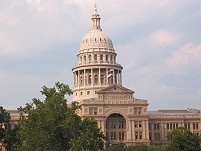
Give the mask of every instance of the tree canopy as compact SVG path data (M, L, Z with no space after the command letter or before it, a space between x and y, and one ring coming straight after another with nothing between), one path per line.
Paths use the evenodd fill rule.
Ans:
M87 118L82 120L76 113L76 110L80 108L76 102L73 102L69 108L67 105L67 101L65 97L66 94L70 95L71 93L69 86L62 83L56 83L54 88L50 88L43 86L41 92L46 98L42 101L38 99L34 98L31 103L27 103L25 107L21 107L18 109L20 114L20 118L19 123L20 130L18 132L18 136L20 140L16 150L23 151L60 151L75 150L79 151L84 150L97 150L103 148L103 135L99 128L98 129L97 123L95 120ZM86 142L85 139L86 138L91 142Z
M179 151L200 151L200 140L199 136L193 133L189 130L183 127L179 127L181 128L174 129L168 136L168 138L170 141L171 142L170 145L172 148L172 150Z
M8 113L1 105L0 108L0 143L4 145L7 151L8 149L8 151L17 143L16 130L17 132L17 127L16 127L12 129L11 130L10 121L10 113Z

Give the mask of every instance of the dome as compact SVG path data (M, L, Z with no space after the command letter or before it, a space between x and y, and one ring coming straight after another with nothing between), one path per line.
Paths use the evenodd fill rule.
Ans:
M105 49L109 51L114 51L112 41L107 34L103 32L100 30L91 30L82 40L80 46L80 50L82 50L94 48L101 48Z
M93 12L92 19L92 28L90 32L84 36L84 37L81 42L80 47L80 53L85 52L93 51L94 47L96 50L96 48L100 50L101 51L107 51L114 52L113 44L112 41L107 34L102 31L100 24L100 19L101 19L98 13L95 4L94 14Z

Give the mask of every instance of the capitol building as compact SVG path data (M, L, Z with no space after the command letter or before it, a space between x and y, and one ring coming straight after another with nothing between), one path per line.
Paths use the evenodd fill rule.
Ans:
M149 111L149 102L145 99L141 99L135 98L134 91L123 86L122 79L127 77L122 77L123 68L116 60L117 55L111 39L101 28L101 19L95 5L94 11L91 18L92 22L91 31L83 37L80 44L80 48L77 55L77 65L73 66L72 70L73 76L73 100L79 103L82 107L77 113L82 117L91 117L96 119L99 127L105 135L105 147L106 147L112 144L124 143L127 145L133 145L142 143L149 145L159 145L168 143L166 138L167 134L171 132L171 130L181 127L185 127L197 135L201 133L201 115L200 110L190 108L182 110L167 110ZM13 112L11 112L11 120L15 121L16 119Z
M185 127L198 135L201 131L201 117L200 110L195 109L177 110L168 110L148 111L148 101L143 99L137 99L134 95L134 91L127 88L122 85L122 71L123 67L118 63L116 61L117 54L116 53L111 39L106 33L102 31L100 17L95 6L92 16L92 24L91 31L82 38L80 48L77 56L78 64L72 68L73 76L73 101L79 102L82 107L78 114L82 117L92 117L97 120L99 128L102 130L106 137L105 146L120 143L124 143L128 145L133 145L141 143L148 144L156 144L167 143L166 136L171 130L180 127Z

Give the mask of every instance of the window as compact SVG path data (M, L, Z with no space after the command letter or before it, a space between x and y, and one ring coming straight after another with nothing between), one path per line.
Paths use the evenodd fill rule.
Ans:
M193 129L198 129L198 123L193 123Z
M111 54L110 59L111 63L113 61L112 57L113 58Z
M97 54L94 55L94 59L96 62L97 58Z
M97 73L94 77L94 83L98 83L98 76Z
M135 139L138 140L138 132L135 132Z
M88 79L88 83L91 84L91 75L89 75Z
M80 92L80 95L83 95L83 92Z
M90 93L90 91L87 91L87 95L91 94Z
M80 85L83 85L83 77L81 75L80 80Z
M140 107L134 107L134 115L141 115L142 108Z
M185 128L190 129L190 123L185 123Z
M123 129L124 127L124 121L119 121L119 129Z
M96 107L89 107L89 115L97 115L97 112L98 108Z
M84 61L86 61L86 56L84 56Z
M101 83L104 83L104 75L101 75Z
M139 132L139 139L142 139L142 132Z
M100 58L100 60L103 60L103 55L101 53Z
M108 55L106 55L106 61L108 61Z
M89 55L89 61L91 61L91 55Z

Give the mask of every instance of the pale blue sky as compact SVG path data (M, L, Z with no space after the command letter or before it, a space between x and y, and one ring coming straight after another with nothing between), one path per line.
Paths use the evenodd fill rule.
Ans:
M71 69L73 65L77 63L77 55L82 37L90 31L91 27L91 17L93 10L94 2L96 2L99 13L101 17L101 26L104 32L108 34L112 40L117 54L117 62L123 66L123 86L135 91L135 97L140 98L147 99L149 103L149 110L166 109L183 109L190 107L201 109L201 4L201 0L125 0L39 0L0 0L0 104L8 109L14 109L31 101L33 97L41 98L40 90L43 85L51 87L58 81L68 84L72 87L72 74ZM68 98L69 103L72 99Z

